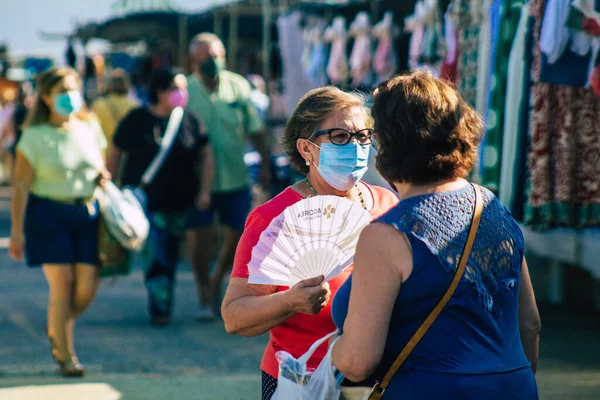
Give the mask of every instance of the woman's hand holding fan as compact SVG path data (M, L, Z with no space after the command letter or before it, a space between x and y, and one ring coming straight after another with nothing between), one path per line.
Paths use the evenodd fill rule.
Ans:
M308 279L300 281L288 290L287 293L290 297L291 308L297 313L302 313L312 315L318 314L327 304L331 297L331 293L328 282L324 282L324 277L322 276Z

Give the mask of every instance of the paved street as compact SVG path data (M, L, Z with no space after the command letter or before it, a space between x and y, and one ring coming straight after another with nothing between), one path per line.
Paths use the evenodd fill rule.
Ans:
M145 292L140 271L116 282L105 281L95 302L78 324L77 345L79 356L89 370L85 380L70 380L53 376L54 367L44 332L47 289L42 273L9 260L6 250L9 228L7 195L4 191L0 196L0 400L30 400L62 399L109 400L124 399L129 400L260 399L260 381L259 364L266 337L242 338L227 335L221 322L202 324L194 321L195 293L191 272L184 264L178 276L176 306L173 325L162 328L148 326L146 313ZM544 308L542 354L538 379L542 399L600 399L600 317L575 317L571 311Z
M183 264L177 280L176 303L173 324L167 327L153 327L148 324L145 291L142 275L138 268L131 276L115 281L105 280L94 303L78 322L76 338L79 357L87 368L88 376L84 381L106 383L122 394L123 399L141 400L176 399L256 399L260 391L260 379L259 364L267 337L249 338L230 336L224 330L222 321L207 323L196 322L193 318L195 310L195 290L191 270ZM82 383L78 380L63 379L54 375L54 366L44 332L46 318L47 286L41 270L28 268L9 259L6 249L9 232L8 200L5 189L0 189L0 388L30 385L49 385ZM40 399L39 394L24 398L22 392L15 395L0 389L0 399ZM63 395L47 399L66 399ZM89 399L86 395L75 399ZM112 397L98 397L106 400Z

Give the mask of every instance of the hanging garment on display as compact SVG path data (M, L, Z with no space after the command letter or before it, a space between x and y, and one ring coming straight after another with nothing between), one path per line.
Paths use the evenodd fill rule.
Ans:
M440 63L444 58L447 51L444 35L444 24L443 19L444 15L439 7L438 2L431 2L429 6L428 12L425 41L421 61L427 65L429 69L430 69L439 76L439 71Z
M351 25L349 33L355 38L349 61L352 84L353 87L366 87L371 86L373 82L372 75L372 48L370 16L364 12L359 12Z
M392 45L393 40L397 33L393 24L393 12L386 12L382 21L375 25L372 30L372 34L378 41L373 61L373 68L377 75L377 81L380 82L390 79L394 76L398 68L396 55Z
M583 32L572 32L572 38L571 51L578 55L583 56L587 54L591 50L591 46L592 38Z
M327 63L327 50L325 44L322 39L324 30L322 26L315 26L310 31L310 35L307 36L311 43L310 58L307 66L305 70L308 77L314 86L318 87L327 85L327 77L325 72L325 68Z
M311 53L313 44L311 38L311 27L307 27L303 29L303 44L304 44L302 53L301 62L303 69L306 70L309 65L311 57Z
M554 0L548 0L544 8L540 37L540 47L542 54L540 76L540 81L550 83L581 87L586 86L589 75L591 52L591 38L583 33L570 30L567 26L570 9L570 1Z
M593 10L593 4L582 6L575 1L570 4L569 13L566 24L567 28L577 31L582 31L593 36L600 36L600 12ZM587 0L591 3L594 1Z
M570 3L572 8L574 8L584 14L585 17L593 19L600 24L600 0L571 0Z
M534 57L534 45L535 39L534 34L535 20L531 17L532 13L531 7L529 7L529 15L527 19L527 24L525 38L525 53L524 57L525 65L525 69L523 75L524 87L523 96L519 113L519 128L517 132L517 150L513 164L514 168L515 183L513 187L512 199L509 207L515 218L521 223L524 221L525 209L527 202L529 188L528 173L529 175L528 163L528 159L530 144L530 116L533 110L531 102L534 83L533 71Z
M325 41L331 43L331 48L329 60L326 70L328 76L332 84L337 85L343 85L347 82L348 76L348 69L346 46L347 41L346 22L345 17L335 17L331 26L327 28L324 35Z
M302 67L301 62L302 53L297 51L298 45L303 43L303 31L301 27L302 13L298 11L282 15L278 17L277 21L279 45L283 67L283 79L285 106L285 111L288 116L292 114L299 100L307 91L316 87L307 77Z
M590 79L590 81L591 87L598 97L600 98L600 65L598 65L594 70Z
M584 20L586 19L584 13L579 10L572 5L570 5L568 17L566 23L566 27L572 30L579 31L583 31Z
M600 65L600 56L599 58L600 50L600 37L594 37L591 42L591 53L590 60L588 68L588 73L587 78L586 87L591 87L592 83L592 77L597 66Z
M447 11L444 16L444 34L446 46L446 55L440 68L440 78L444 79L454 84L456 83L457 79L458 42L458 33Z
M600 226L600 165L597 161L600 150L600 139L597 133L597 124L600 119L600 101L590 89L536 82L532 91L533 108L531 115L531 144L529 156L529 197L525 212L525 223L535 228L544 229L560 226L577 228ZM544 0L531 0L531 14L536 19L533 75L539 79L542 55L539 44L541 25L544 9Z
M438 36L437 27L434 25L429 25L425 27L425 33L424 35L422 53L419 62L422 64L434 67L439 59L437 54L439 37Z
M504 0L485 0L484 7L482 13L479 39L476 98L476 109L483 116L487 125L489 101L493 82L493 75L496 56L496 49L499 39L501 19L501 12ZM486 134L480 144L479 151L480 160L476 170L478 176L482 184L484 184L482 175L485 167L484 163L490 163L493 169L499 163L500 151L501 147L492 140L492 144L488 148L487 144L488 138ZM488 180L485 184L489 189L496 193L498 189L498 182L489 182Z
M420 65L420 62L419 62L422 51L424 41L425 33L425 25L420 24L415 27L411 34L410 42L409 47L409 59L408 63L411 70L417 69Z
M425 48L426 43L426 35L427 27L433 25L435 22L436 2L433 0L424 0L416 2L415 6L415 13L405 18L404 23L404 31L411 33L409 48L409 69L416 69L422 66L421 58L422 58Z
M600 175L600 169L596 160L600 150L600 143L596 129L597 123L600 119L600 101L590 89L540 83L534 84L534 109L532 115L532 140L529 158L530 178L531 185L525 223L534 227L549 228L558 226L577 227L600 226L600 186L598 182Z
M521 14L520 5L523 3L519 0L503 0L504 3L497 26L500 28L498 33L494 35L496 40L491 79L489 102L487 109L486 120L487 124L482 170L481 169L482 184L491 190L497 192L499 187L501 162L503 153L502 144L507 88L507 79L509 71L509 60ZM501 2L495 1L492 7L497 5L499 12Z
M422 1L418 1L415 6L415 13L405 19L404 26L404 32L410 33L408 66L412 70L418 67L420 55L421 55L425 31L425 26L421 19L422 11L424 6Z
M594 19L585 17L583 21L581 26L583 31L593 36L600 36L600 23L599 23L595 20Z
M498 61L497 58L498 46L502 38L500 36L504 27L502 26L505 8L505 0L491 0L488 10L490 29L490 48L489 67L487 72L487 76L484 77L485 81L481 83L478 82L478 87L484 88L486 89L482 92L485 93L483 100L484 101L486 113L489 107L491 92L495 84L494 75L496 71L495 70ZM508 58L508 53L505 54ZM488 116L485 113L484 117Z
M489 85L488 78L491 73L491 67L493 64L493 58L495 55L492 49L494 43L492 39L492 24L491 6L492 0L484 0L484 11L480 28L478 48L478 61L476 99L476 110L485 118L486 114L488 93Z
M566 25L570 6L568 0L547 0L544 11L540 37L540 46L541 50L547 57L548 63L555 63L561 56L566 49L569 41L569 31Z
M598 55L600 48L600 0L573 0L571 3L567 20L566 25L574 34L574 41L572 47L572 51L580 55L585 55L589 48L591 55L588 70L587 81L586 85L592 87L592 77L596 68L600 62ZM595 11L594 7L598 8Z
M474 107L476 107L478 46L478 39L480 32L480 27L482 4L482 0L455 0L452 7L452 14L453 21L459 33L459 44L460 54L458 63L457 88L464 100Z
M507 73L507 86L504 110L504 120L502 140L502 157L500 174L499 199L505 205L510 206L513 201L513 190L516 184L516 174L515 161L518 150L519 122L521 107L528 107L523 103L525 92L530 89L526 86L525 77L525 46L528 14L530 7L526 4L521 7L521 13L512 47L509 54Z
M551 64L545 54L541 54L540 61L540 81L560 85L564 85L578 87L584 87L588 84L589 69L592 55L591 51L583 56L577 54L569 49L566 49L558 60Z

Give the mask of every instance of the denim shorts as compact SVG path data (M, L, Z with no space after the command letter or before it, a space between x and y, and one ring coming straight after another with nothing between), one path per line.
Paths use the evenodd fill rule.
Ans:
M250 211L252 200L252 196L249 188L246 187L242 189L230 192L214 193L211 199L211 205L209 210L200 210L193 208L189 214L187 224L188 229L202 228L211 226L214 222L214 214L218 214L220 223L233 229L241 232L244 228L246 219Z
M99 210L97 202L93 201L91 208L84 204L68 204L30 194L26 210L24 222L25 248L25 257L27 265L31 267L38 267L44 264L73 264L77 263L94 265L98 265L98 224Z

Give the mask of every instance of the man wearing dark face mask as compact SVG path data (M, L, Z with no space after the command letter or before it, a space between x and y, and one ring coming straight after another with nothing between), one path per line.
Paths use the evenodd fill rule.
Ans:
M221 40L213 33L201 33L192 39L189 49L193 72L188 78L189 103L188 109L196 114L207 124L209 139L213 147L216 167L213 188L212 200L209 208L192 213L189 222L189 251L196 278L200 306L197 319L212 319L220 301L220 288L223 277L233 263L236 248L251 206L251 195L244 157L246 149L246 139L250 140L264 161L260 173L260 183L265 189L270 179L270 154L263 132L263 126L255 107L250 99L251 87L247 80L241 76L225 69L225 49ZM212 278L208 275L210 252L206 249L213 241L213 213L218 213L220 222L224 229L224 239Z

